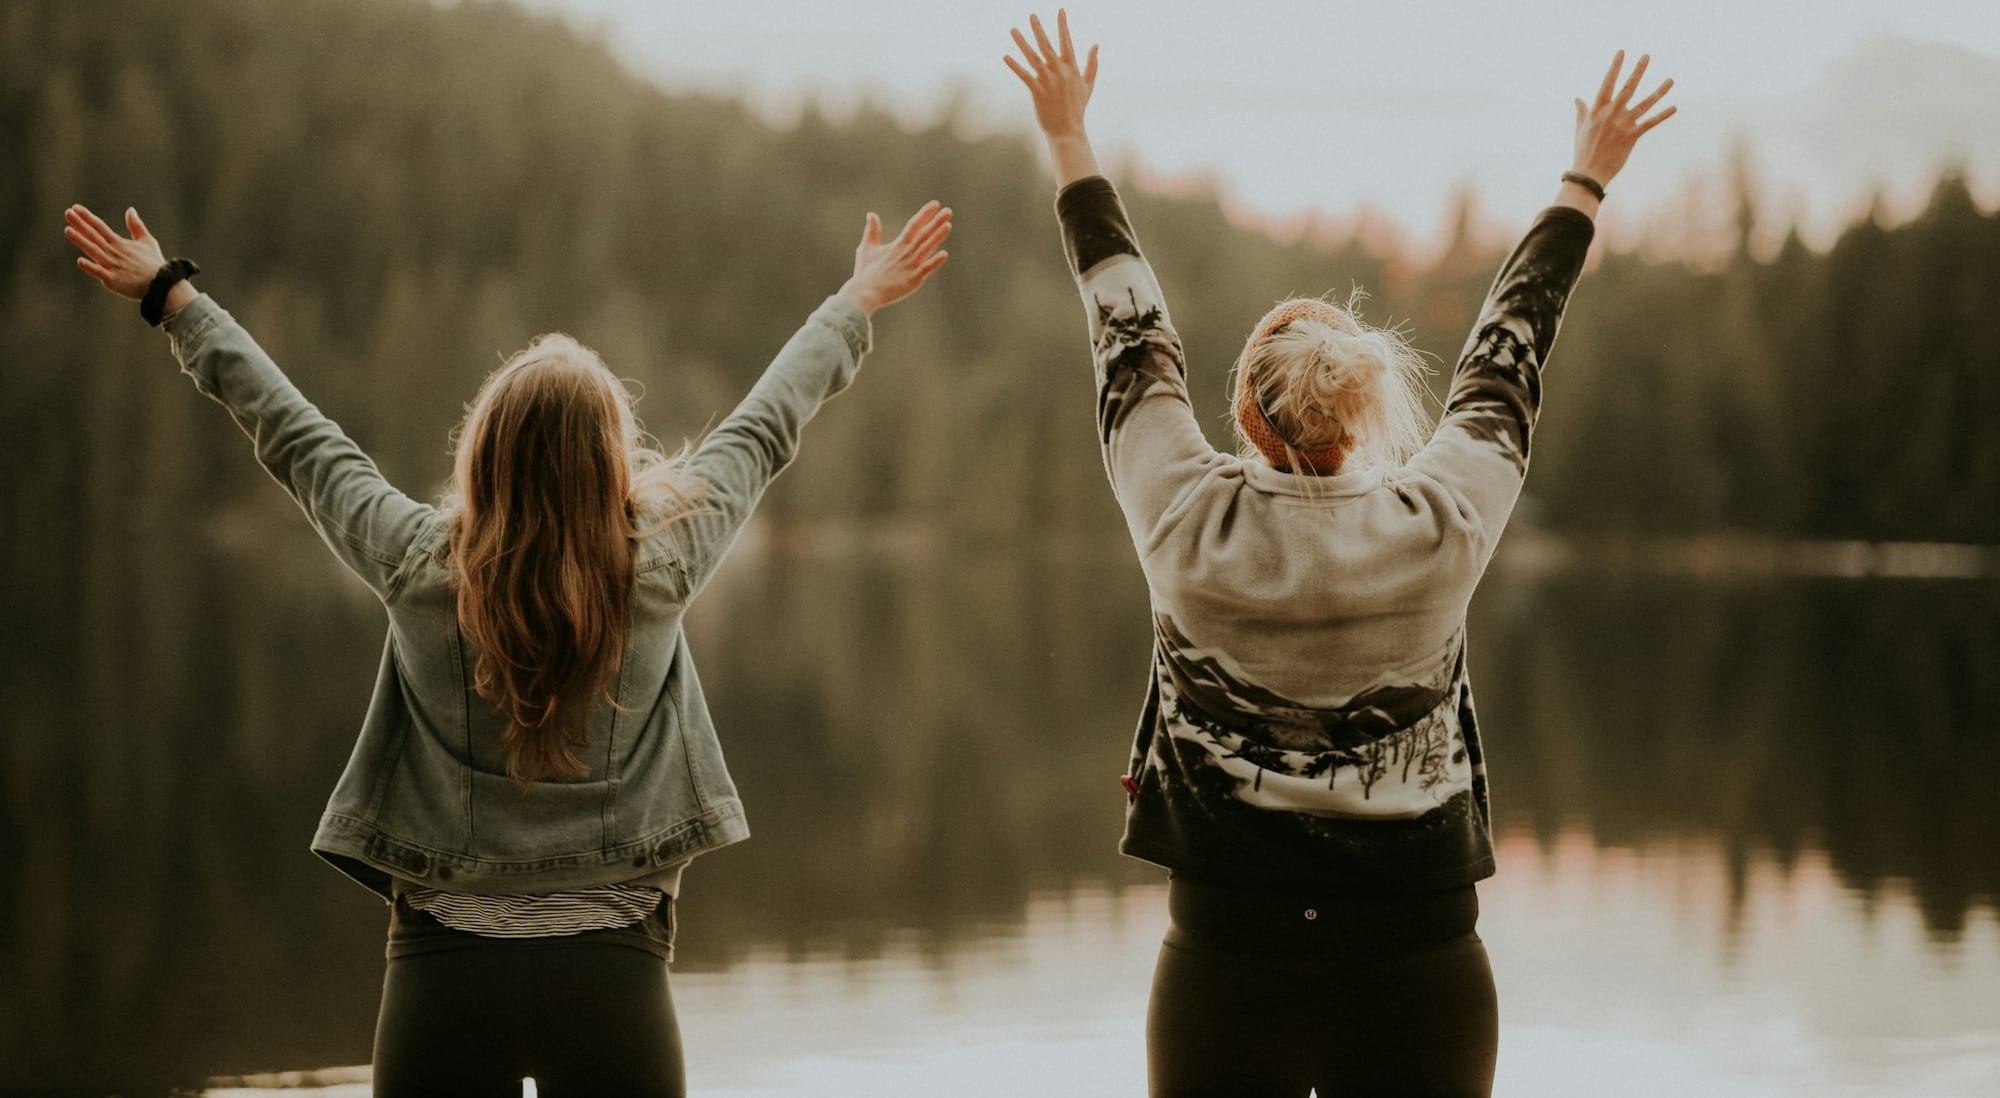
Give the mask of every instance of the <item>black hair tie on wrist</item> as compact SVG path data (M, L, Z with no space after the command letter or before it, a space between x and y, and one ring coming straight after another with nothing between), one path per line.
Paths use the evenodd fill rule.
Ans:
M182 257L175 257L159 268L140 303L140 315L150 325L156 327L162 322L166 298L171 289L178 283L201 272L195 261Z
M1601 203L1606 197L1605 187L1593 178L1575 171L1565 171L1560 178L1564 181L1577 184L1592 194Z

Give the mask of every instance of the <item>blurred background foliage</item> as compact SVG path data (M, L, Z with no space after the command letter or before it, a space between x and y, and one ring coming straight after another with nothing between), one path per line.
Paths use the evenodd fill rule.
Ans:
M724 413L802 316L843 278L866 209L894 219L933 195L958 210L953 264L922 296L883 315L864 379L814 426L805 459L773 496L775 517L907 522L946 539L1063 535L1115 539L1119 531L1095 454L1081 318L1059 254L1050 183L1024 135L965 137L949 112L915 132L873 109L837 122L812 112L781 130L731 99L667 94L620 69L600 43L503 4L434 5L401 0L16 0L0 16L0 320L8 334L0 393L0 462L13 520L49 538L9 538L9 553L39 555L84 529L174 516L188 497L271 499L220 419L171 374L160 340L71 269L58 213L74 200L111 212L136 204L169 245L207 267L202 283L247 323L297 381L415 495L435 491L447 471L447 432L483 374L537 331L570 330L646 389L641 414L671 444ZM1552 366L1526 520L1564 531L1713 532L2000 542L2000 431L1980 415L2000 398L2000 222L1947 173L1921 217L1895 227L1864 219L1822 255L1790 239L1773 258L1753 258L1747 244L1758 216L1749 185L1736 187L1742 244L1720 264L1606 254L1582 285ZM1188 347L1200 414L1225 445L1226 369L1254 317L1281 295L1367 288L1371 320L1410 323L1421 346L1450 365L1505 242L1463 227L1445 250L1423 262L1305 233L1284 240L1228 220L1214 195L1126 188Z

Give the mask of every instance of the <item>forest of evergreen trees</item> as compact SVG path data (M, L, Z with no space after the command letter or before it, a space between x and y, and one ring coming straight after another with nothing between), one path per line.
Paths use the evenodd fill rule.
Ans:
M1036 529L1115 538L1118 529L1094 449L1083 326L1059 253L1048 178L1023 135L965 138L949 116L914 132L880 111L777 128L734 100L664 93L621 69L601 44L504 4L358 0L16 0L0 12L0 318L8 337L0 389L0 467L11 522L49 534L37 550L10 536L8 553L43 552L116 523L265 489L223 417L173 374L161 339L72 269L59 211L75 200L113 211L136 204L173 250L201 259L207 287L244 319L307 391L413 493L433 492L447 471L446 434L483 373L538 330L570 330L647 388L640 414L671 443L724 412L798 320L843 277L864 210L893 215L935 195L958 210L953 264L931 290L884 316L863 381L814 426L803 463L776 492L775 512L794 517L893 517L962 537L1003 537ZM1962 180L1946 175L1925 212L1907 224L1856 223L1824 254L1790 240L1776 256L1700 266L1607 254L1581 287L1551 370L1526 519L1556 529L2000 542L2000 430L1979 415L2000 402L2000 218L1979 208ZM1215 198L1128 191L1186 341L1204 421L1223 439L1226 370L1250 321L1282 294L1368 287L1370 319L1413 321L1420 346L1451 359L1499 254L1465 238L1422 268L1352 242L1282 241L1226 220Z

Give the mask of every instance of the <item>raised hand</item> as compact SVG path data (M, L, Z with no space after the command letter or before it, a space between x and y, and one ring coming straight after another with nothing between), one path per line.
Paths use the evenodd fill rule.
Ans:
M1588 105L1581 99L1576 99L1576 137L1573 170L1605 186L1623 168L1638 138L1677 112L1672 105L1650 117L1644 117L1671 89L1674 82L1670 77L1638 103L1631 102L1651 59L1643 54L1621 88L1616 85L1626 55L1620 49L1606 74L1593 104Z
M838 292L867 314L912 295L948 258L949 253L939 249L952 230L952 211L934 200L927 203L914 214L893 241L882 243L882 224L875 213L867 213L863 238L857 247L854 273Z
M65 211L65 236L82 253L77 260L78 267L112 293L132 301L141 300L161 267L166 261L161 247L145 226L135 209L127 209L125 219L130 238L120 236L98 216L82 205L73 205ZM193 292L184 281L175 288L192 298ZM169 308L176 307L170 295Z
M1011 33L1026 62L1025 66L1010 54L1003 59L1011 70L1021 79L1032 95L1039 127L1049 139L1084 136L1084 112L1094 88L1098 65L1096 45L1091 46L1086 63L1080 68L1067 23L1066 10L1058 9L1058 45L1051 43L1037 15L1029 17L1036 44L1032 45L1017 27Z

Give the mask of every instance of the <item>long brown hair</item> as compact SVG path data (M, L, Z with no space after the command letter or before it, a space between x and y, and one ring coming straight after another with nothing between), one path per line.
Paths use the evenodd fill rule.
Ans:
M681 462L647 446L632 413L630 395L594 352L565 334L542 334L485 380L458 432L450 507L449 543L459 628L477 654L474 685L509 721L503 739L509 776L520 782L582 776L590 769L576 754L586 743L589 709L598 696L614 706L613 687L626 650L637 540L692 508L695 493L682 475ZM639 516L656 501L670 505L651 529L640 529Z

